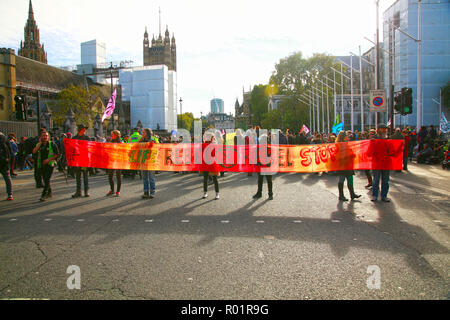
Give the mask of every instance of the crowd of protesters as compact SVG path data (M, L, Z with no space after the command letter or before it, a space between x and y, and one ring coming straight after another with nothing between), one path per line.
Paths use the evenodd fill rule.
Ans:
M116 143L183 143L182 139L175 140L170 136L159 136L153 133L151 129L140 130L136 127L130 135L121 135L120 131L114 130L108 138L97 137L93 138L86 135L86 127L81 124L75 137L70 133L65 133L58 136L52 135L43 127L37 137L23 137L17 140L15 133L10 133L6 136L0 132L0 171L5 181L6 186L7 200L13 200L12 179L18 175L15 171L34 170L34 176L37 188L44 188L40 200L44 201L52 196L50 181L55 168L76 179L76 189L71 198L82 197L82 184L85 197L89 197L89 176L98 174L101 170L94 168L67 167L64 145L64 139L75 139L89 141ZM403 170L408 170L408 163L415 159L418 164L436 164L443 161L445 152L448 151L448 140L446 135L432 126L420 128L418 132L410 127L396 128L391 135L386 125L379 125L377 129L362 132L354 131L342 131L337 134L303 131L279 131L279 145L299 145L337 143L352 141L376 139L398 139L404 141ZM122 176L134 178L138 173L143 182L143 199L154 198L156 191L155 174L160 173L153 171L105 169L111 189L105 195L119 197L121 189ZM372 201L377 201L381 183L381 201L390 202L387 196L389 188L389 170L364 170L368 183L365 188L372 189ZM360 197L354 190L353 177L356 173L352 170L337 172L338 178L339 201L349 201L344 195L344 184L346 179L351 201ZM208 184L214 184L216 195L215 200L219 199L219 186L218 177L223 176L224 172L199 172L203 177L203 198L207 197ZM260 128L256 127L256 134L251 135L240 129L236 129L232 144L237 144L243 142L247 144L258 144L263 135L259 135ZM257 199L262 197L264 175L267 180L269 200L273 200L273 189L272 176L258 174L258 189L253 198ZM205 138L205 143L227 144L225 134L218 140L212 135ZM266 140L270 143L270 135L265 135ZM192 137L192 143L200 137Z

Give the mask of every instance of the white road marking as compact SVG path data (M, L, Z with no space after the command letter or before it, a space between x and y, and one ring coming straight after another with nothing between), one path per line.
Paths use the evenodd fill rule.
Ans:
M44 221L52 221L52 219L50 218L48 219L44 219Z
M342 221L338 220L332 220L332 223L339 223Z
M180 222L185 223L189 223L191 221L187 220L183 220Z
M264 223L264 221L263 220L260 220L256 221L256 223Z
M438 220L433 220L433 222L438 223L442 223L442 221Z
M300 220L294 220L293 223L302 223L302 221Z
M16 218L8 220L12 222L14 221L17 221L19 219L14 219Z
M112 222L119 222L119 219L114 219L116 220L112 220Z
M220 222L225 224L231 222L228 220L223 220Z
M86 220L83 219L82 219L75 220L78 222L82 222Z
M146 223L151 223L155 220L152 219L150 220L145 220Z

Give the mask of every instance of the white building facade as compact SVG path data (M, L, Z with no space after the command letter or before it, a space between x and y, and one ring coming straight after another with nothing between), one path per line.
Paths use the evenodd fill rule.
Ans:
M122 101L130 101L130 110L131 128L136 127L140 120L144 128L149 128L153 130L165 130L169 132L173 130L177 130L177 75L176 71L169 71L167 65L155 65L153 66L137 67L119 71L119 83L122 87Z

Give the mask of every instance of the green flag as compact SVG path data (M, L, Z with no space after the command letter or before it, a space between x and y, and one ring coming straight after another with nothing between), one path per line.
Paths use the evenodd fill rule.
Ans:
M340 123L339 119L339 115L337 112L335 121L333 125L334 126L335 126Z

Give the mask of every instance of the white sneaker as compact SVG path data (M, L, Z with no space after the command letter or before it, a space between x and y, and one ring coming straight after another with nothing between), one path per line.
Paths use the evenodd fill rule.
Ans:
M204 199L208 197L207 193L204 193L203 197L202 198Z
M216 200L220 199L219 198L219 193L216 193L215 201Z

